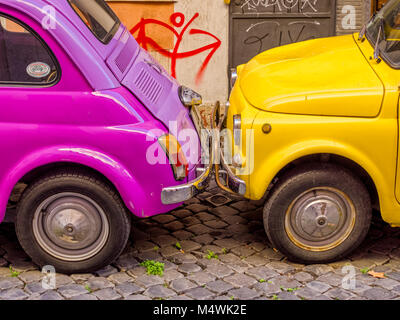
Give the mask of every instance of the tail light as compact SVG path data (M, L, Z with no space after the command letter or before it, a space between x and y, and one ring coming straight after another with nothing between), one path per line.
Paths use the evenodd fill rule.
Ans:
M175 137L171 134L167 134L159 137L158 141L161 146L166 154L169 160L171 166L173 170L175 178L178 181L184 180L188 175L188 163L185 155L179 143Z

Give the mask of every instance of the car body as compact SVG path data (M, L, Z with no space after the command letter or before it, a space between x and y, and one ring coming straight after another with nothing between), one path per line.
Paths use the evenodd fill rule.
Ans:
M0 50L4 50L6 61L0 61L0 147L4 155L0 161L0 220L3 220L9 198L15 186L21 182L30 185L55 171L64 171L63 176L74 170L88 179L94 177L115 191L125 209L142 218L170 211L201 189L211 169L205 168L197 179L197 170L200 166L200 142L198 134L189 142L179 133L185 130L197 131L199 124L194 122L192 106L182 104L182 88L145 50L141 49L133 37L103 1L32 0L0 0ZM158 155L161 163L150 163L146 155L152 147L159 146L160 137L166 137L182 147L186 142L190 150L184 165L187 171L178 180L174 173L170 155L162 150ZM95 269L110 261L109 254L98 259L97 263L82 264L71 262L80 260L72 255L66 260L49 249L38 258L35 251L40 250L23 246L39 265L47 263L46 256L51 255L58 271L69 272ZM97 205L82 196L70 195L63 205L80 206L90 211ZM56 229L67 214L64 207L61 215L54 210L53 220L49 222ZM186 94L193 94L192 105L200 103L201 97L186 88ZM84 226L98 218L95 212L90 219L81 214L80 219L86 220ZM118 254L122 249L115 243L114 251ZM104 27L98 25L96 19L103 19ZM25 223L29 225L34 218L30 217ZM72 224L67 230L79 229ZM126 242L124 237L119 246L124 246ZM117 258L113 252L112 259Z
M255 200L265 198L264 221L267 234L273 245L294 260L309 263L334 260L347 255L358 246L367 233L369 225L371 206L379 210L384 220L392 226L400 226L400 172L398 168L399 126L399 95L400 73L397 47L399 43L397 19L399 15L399 1L391 0L376 16L372 18L361 33L321 39L316 39L272 49L257 56L247 64L239 66L233 78L234 85L228 106L226 126L231 133L236 128L241 129L239 146L231 147L235 165L223 165L234 174L227 186L221 178L219 182L223 188L231 189L240 184L246 186L245 197ZM365 207L356 207L361 200L345 191L348 181L353 181L349 189L358 190L363 196ZM347 214L349 226L340 231L339 220ZM336 228L331 240L321 234L330 232L320 226ZM310 236L310 226L314 226L321 235ZM316 194L302 198L307 190L316 190ZM335 238L334 233L343 232L342 237ZM246 130L252 133L246 140ZM323 173L331 173L328 178ZM342 181L333 181L341 177ZM324 191L319 195L319 188Z

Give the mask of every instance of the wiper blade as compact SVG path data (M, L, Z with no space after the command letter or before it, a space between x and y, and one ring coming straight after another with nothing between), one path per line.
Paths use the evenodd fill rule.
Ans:
M379 43L380 45L381 39L381 37L383 41L386 41L386 36L384 28L384 20L381 18L380 17L379 24L379 28L377 37L374 50L374 59L378 61L379 60L380 50Z

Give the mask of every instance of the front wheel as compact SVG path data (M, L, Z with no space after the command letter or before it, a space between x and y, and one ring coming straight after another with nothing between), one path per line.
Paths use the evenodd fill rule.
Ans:
M329 262L346 256L361 244L368 232L370 224L372 211L369 194L362 182L348 170L332 164L317 164L294 170L285 175L274 189L264 208L264 226L271 243L291 260L302 263L318 263Z
M126 245L130 231L130 221L125 209L119 197L109 186L98 179L84 172L61 171L41 179L29 187L23 194L17 209L16 226L16 232L21 245L34 262L40 266L49 265L54 266L57 272L66 273L78 273L95 271L109 264L118 257Z

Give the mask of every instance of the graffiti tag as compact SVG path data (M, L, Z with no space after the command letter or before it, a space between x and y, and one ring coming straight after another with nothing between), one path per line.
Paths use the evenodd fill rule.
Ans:
M306 9L310 9L315 12L318 11L316 7L318 0L245 0L243 5L241 7L242 9L246 8L251 11L256 11L260 7L268 8L273 7L274 11L278 11L280 12L290 10L296 8L301 12Z
M195 78L196 84L200 83L211 60L214 55L220 47L222 42L214 35L204 30L193 28L192 27L193 22L199 17L199 13L197 13L185 24L186 19L184 14L179 12L171 15L170 19L171 25L155 19L146 19L142 18L140 22L130 30L135 37L137 41L144 49L148 50L151 48L155 50L164 56L171 59L171 75L176 78L176 73L177 61L183 59L198 55L204 52L208 52L208 54L198 70ZM175 38L175 44L172 51L162 48L156 41L146 34L146 27L150 25L155 25L163 27L166 32L171 32ZM212 43L192 50L182 52L179 50L182 42L188 35L203 35L212 39Z

